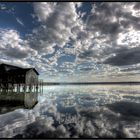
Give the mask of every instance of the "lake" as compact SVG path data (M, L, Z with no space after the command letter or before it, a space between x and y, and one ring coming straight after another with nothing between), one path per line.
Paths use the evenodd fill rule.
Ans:
M7 110L6 113L0 113L0 138L136 138L140 137L140 85L65 85L57 86L44 86L44 91L38 95L38 103L31 109L26 109L21 107L15 108L8 106L2 106L0 110Z

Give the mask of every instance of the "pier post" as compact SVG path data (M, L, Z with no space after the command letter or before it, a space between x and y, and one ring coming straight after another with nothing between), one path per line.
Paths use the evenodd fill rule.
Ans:
M43 92L43 79L42 81L42 94Z
M40 94L41 92L41 79L39 82Z

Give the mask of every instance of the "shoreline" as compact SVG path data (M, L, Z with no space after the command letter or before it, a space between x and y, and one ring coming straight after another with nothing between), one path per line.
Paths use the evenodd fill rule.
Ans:
M140 82L95 82L83 83L79 83L81 82L77 83L79 82L75 83L49 83L45 82L44 81L43 86L52 85L140 85Z

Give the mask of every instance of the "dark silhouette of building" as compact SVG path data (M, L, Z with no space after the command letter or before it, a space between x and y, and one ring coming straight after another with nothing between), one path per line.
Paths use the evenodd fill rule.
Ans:
M42 83L40 82L39 82L38 78L39 74L35 68L23 68L7 64L2 63L1 65L0 63L0 91L3 92L9 92L7 91L14 92L18 92L16 93L25 92L33 92L38 91L39 85Z

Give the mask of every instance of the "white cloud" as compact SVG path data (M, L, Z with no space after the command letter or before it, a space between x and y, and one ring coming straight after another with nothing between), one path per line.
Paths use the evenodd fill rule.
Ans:
M22 26L24 26L23 20L22 22L19 18L16 18L17 22Z
M81 10L85 3L71 3L73 2L66 3L41 2L37 3L33 3L34 12L33 15L37 18L40 23L39 27L33 29L32 34L28 35L26 39L24 39L20 36L18 32L12 29L1 29L0 34L0 41L1 59L6 60L12 58L12 60L17 59L24 59L24 62L30 65L34 65L44 73L46 68L46 73L52 75L56 75L60 72L65 73L75 76L75 72L78 72L76 68L77 68L79 64L83 63L94 62L89 65L84 64L80 69L79 73L85 73L85 70L89 70L87 74L94 74L98 76L116 75L120 73L119 69L124 65L131 64L127 67L134 64L135 65L139 64L139 47L138 45L140 41L139 38L140 35L139 30L139 23L140 19L139 14L140 12L138 3L97 3L91 4L92 7L88 14L83 10ZM58 60L63 54L68 55L73 55L75 60L73 61L71 66L65 63L65 59L60 68L60 70L58 70L59 67ZM125 57L131 54L127 61L119 62L123 60L124 55L121 54L125 52ZM20 19L18 18L16 19L19 24L23 25ZM70 43L70 48L66 47ZM136 50L132 49L136 47Z
M47 3L49 2L42 2L38 3L34 3L34 7L35 13L38 18L39 21L42 22L46 22L47 18L51 15L49 14L52 14L55 9L56 5L56 3L51 2Z
M26 58L30 56L34 56L37 55L37 51L34 50L30 48L27 41L22 39L21 38L19 34L16 30L8 29L0 29L0 46L1 54L3 54L9 57L17 59L21 59Z

